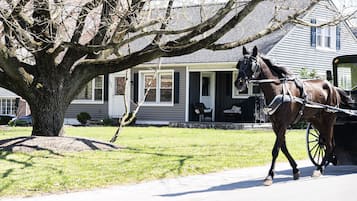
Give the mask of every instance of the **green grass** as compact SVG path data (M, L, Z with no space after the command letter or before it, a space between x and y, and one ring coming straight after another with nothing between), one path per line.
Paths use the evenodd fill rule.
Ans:
M55 154L45 151L41 151L30 153L22 153L0 152L0 196L26 196L44 193L59 192L84 189L119 184L135 183L150 180L164 178L206 173L228 169L262 165L270 163L271 157L271 150L275 137L272 131L223 130L207 129L187 129L160 127L126 127L115 144L123 148L118 151L93 151L74 153ZM113 127L66 127L66 136L76 136L108 141L117 129ZM296 160L307 159L305 148L305 136L303 130L288 131L287 138L288 147ZM31 128L8 128L0 130L0 139L26 135L30 135ZM280 153L279 161L285 161L285 157Z

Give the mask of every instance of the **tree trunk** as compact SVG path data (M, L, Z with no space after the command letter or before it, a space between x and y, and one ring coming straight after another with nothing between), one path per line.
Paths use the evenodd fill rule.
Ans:
M33 125L32 136L61 136L64 134L63 127L64 119L64 115L68 105L64 104L63 98L58 95L54 96L47 96L44 98L40 98L35 101L31 101L29 102L31 110Z

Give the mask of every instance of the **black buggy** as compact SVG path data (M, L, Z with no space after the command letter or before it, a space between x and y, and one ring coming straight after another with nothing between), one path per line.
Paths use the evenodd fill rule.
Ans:
M343 89L350 95L354 102L351 106L351 108L327 108L337 112L337 120L334 126L334 158L331 162L335 165L357 165L357 55L346 55L344 56L340 56L333 59L333 77L329 71L327 74L327 78L333 81L334 85ZM308 124L306 133L307 147L309 157L313 164L317 166L322 165L322 160L325 155L325 143L322 137L320 137L319 132L310 124Z

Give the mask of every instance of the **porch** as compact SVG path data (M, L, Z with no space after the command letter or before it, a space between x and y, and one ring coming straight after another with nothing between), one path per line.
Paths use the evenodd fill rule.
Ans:
M260 90L259 86L250 85L246 91L240 92L234 87L234 82L236 74L235 71L228 71L227 69L219 71L216 69L212 71L198 71L189 72L188 103L188 113L187 120L189 127L195 125L195 122L208 122L201 125L211 128L216 126L224 128L228 126L221 126L222 124L233 125L233 128L251 127L257 123L264 123L268 121L268 117L263 113L264 103L264 98Z

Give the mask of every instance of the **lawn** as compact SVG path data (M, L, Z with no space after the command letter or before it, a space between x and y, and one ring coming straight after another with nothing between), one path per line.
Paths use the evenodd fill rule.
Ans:
M159 127L126 127L115 144L123 148L117 151L90 151L75 153L52 153L45 151L40 151L29 153L22 153L0 152L0 196L29 196L43 193L62 192L120 184L136 183L149 180L213 172L222 170L269 164L271 159L271 150L275 137L272 131L197 129L190 129ZM66 136L76 136L108 141L112 136L116 129L115 127L66 127ZM292 130L287 133L287 145L295 159L299 160L307 158L305 147L305 130ZM11 128L0 129L0 139L26 135L30 135L31 128ZM285 157L280 153L279 161L286 161Z

